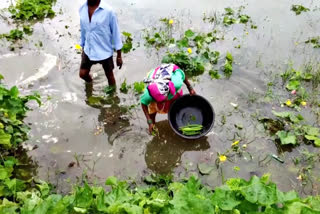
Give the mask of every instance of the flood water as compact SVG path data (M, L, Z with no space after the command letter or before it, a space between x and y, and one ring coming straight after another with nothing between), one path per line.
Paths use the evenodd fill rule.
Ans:
M294 166L292 159L300 154L303 148L319 153L313 146L302 145L296 148L281 152L264 131L261 131L261 125L251 116L258 112L270 114L273 104L249 103L248 96L254 93L260 95L265 93L267 89L266 85L274 75L284 72L289 61L298 67L307 62L317 62L320 58L320 50L304 43L308 38L320 35L320 1L275 0L263 1L246 0L241 1L223 0L178 0L174 1L138 0L108 0L117 13L121 30L133 33L135 42L139 41L143 29L158 25L160 17L172 17L177 23L176 29L183 31L191 28L195 30L208 30L208 25L203 23L203 14L223 13L224 8L245 6L244 13L249 15L259 28L255 30L241 25L235 25L225 29L224 40L216 42L216 49L223 55L228 51L232 52L235 61L233 74L230 79L211 80L210 76L206 73L192 81L196 92L209 100L217 114L214 128L206 137L195 141L189 141L179 138L171 129L165 115L157 117L159 136L149 136L147 132L147 124L140 106L125 114L124 106L138 104L138 97L130 92L126 95L119 92L102 107L88 105L88 97L102 95L107 81L101 66L96 64L91 71L94 76L93 88L89 89L79 77L80 55L73 49L80 36L78 10L83 1L78 0L68 1L58 0L54 8L58 15L53 19L48 19L34 25L34 34L22 44L23 48L10 52L7 41L0 41L0 73L4 75L7 86L18 85L24 94L37 90L41 95L44 103L39 108L34 105L34 111L30 112L26 120L31 126L30 139L27 143L29 148L38 147L28 152L39 164L38 176L57 185L58 191L67 191L70 187L69 180L73 182L85 172L91 180L103 183L108 176L114 175L122 179L140 179L151 173L173 173L179 178L195 173L200 175L204 183L213 186L222 184L221 168L213 171L210 175L202 176L198 173L197 163L206 163L214 165L218 154L230 149L232 143L241 137L241 144L248 144L246 151L241 157L236 156L222 165L223 178L239 176L245 178L270 172L273 181L284 191L294 188L303 195L320 193L315 182L304 187L297 177L298 168ZM125 78L129 85L136 81L141 81L150 69L159 65L161 60L154 51L150 53L142 44L136 50L123 56L124 64L123 68L114 70L118 86ZM312 11L297 16L290 10L292 4L303 4ZM14 27L3 18L8 14L3 13L0 19L0 33L4 33ZM313 124L320 126L319 121L307 110L301 113ZM268 154L278 154L286 163L281 163L275 160L263 161ZM1 0L0 8L5 8L10 5L10 1ZM319 169L314 169L314 177L320 178ZM235 165L241 168L237 173L234 169ZM236 110L230 103L239 104ZM234 126L240 124L244 128L238 129ZM68 167L71 162L77 163L72 167ZM43 47L36 46L41 40ZM234 47L241 44L240 50Z

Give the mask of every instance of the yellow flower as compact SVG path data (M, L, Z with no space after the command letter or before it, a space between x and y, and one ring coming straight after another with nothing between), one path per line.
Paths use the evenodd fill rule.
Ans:
M233 144L232 142L232 146L235 146L239 144L239 141L235 141Z
M248 148L247 147L247 144L245 144L241 147L244 149Z
M219 158L220 162L225 162L227 159L228 158L224 155L220 155Z
M189 48L187 50L189 54L192 54L192 50L193 49Z
M302 106L306 106L308 104L304 101L302 101L301 104Z
M75 47L76 50L81 50L83 48L78 44L76 44Z
M297 42L295 42L296 47L298 45L300 44Z
M171 19L169 21L170 26L171 25L175 22Z
M246 35L250 34L248 33L250 32L245 32Z
M287 100L286 103L287 106L291 106L292 104L291 100Z

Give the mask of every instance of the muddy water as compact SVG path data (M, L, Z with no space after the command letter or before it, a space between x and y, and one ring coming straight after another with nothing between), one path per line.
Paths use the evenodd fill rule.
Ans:
M306 62L319 60L319 51L303 43L308 37L320 35L320 11L316 10L297 16L290 10L291 4L305 2L288 0L278 1L224 1L220 0L160 1L153 0L109 1L117 12L121 29L133 33L138 41L142 29L154 26L161 17L171 17L182 22L177 24L177 31L192 28L196 30L209 30L202 20L203 14L221 13L225 7L233 7L246 6L244 12L250 16L258 27L258 30L245 29L241 26L231 26L225 33L225 40L217 42L216 48L223 55L227 50L232 52L235 58L234 73L230 79L212 80L206 73L194 80L195 90L210 101L216 112L216 122L213 131L203 139L195 141L187 141L178 137L171 131L165 116L158 116L159 136L153 137L148 135L146 121L140 108L135 108L126 114L123 107L136 104L138 98L132 93L125 95L119 93L108 100L103 106L89 106L87 100L92 95L96 97L102 94L107 82L102 69L99 65L93 67L94 83L93 88L87 87L78 77L80 57L73 49L79 38L79 24L78 9L82 2L78 0L72 1L58 1L54 9L58 12L56 18L36 24L34 33L27 43L22 44L23 48L12 53L7 48L8 43L1 41L0 52L0 73L4 74L8 85L18 84L25 94L32 91L39 91L43 98L43 105L29 113L28 121L32 128L28 145L31 150L36 144L38 148L29 152L39 163L39 177L50 181L57 185L59 190L64 191L70 187L70 182L76 181L84 171L89 178L102 183L110 174L125 179L138 179L150 173L175 173L179 178L198 172L197 163L214 164L218 153L224 153L234 140L241 138L248 147L241 157L235 156L208 176L203 176L203 182L213 186L222 183L223 178L238 176L248 178L252 175L271 173L274 181L284 190L294 188L302 194L312 194L312 186L303 187L297 178L297 168L293 166L292 158L298 155L304 146L279 154L286 162L282 164L274 160L263 160L268 154L278 154L279 150L272 141L268 140L260 125L250 116L258 111L270 113L272 105L248 104L248 95L253 92L263 94L266 90L266 83L274 75L283 71L290 59L298 66ZM124 56L125 64L121 70L115 69L115 73L118 84L126 79L129 84L142 80L148 70L158 65L160 61L156 54L148 52L142 45L136 50ZM1 33L13 28L11 24L1 18ZM306 6L310 8L320 8L320 1L310 1ZM0 8L5 8L10 2L1 1ZM240 106L237 110L229 103L233 102ZM240 124L244 127L240 131L234 127ZM239 173L232 170L236 166L240 167ZM34 46L42 41L43 47ZM233 48L240 43L241 49ZM226 118L224 125L221 118ZM310 151L315 149L309 146Z

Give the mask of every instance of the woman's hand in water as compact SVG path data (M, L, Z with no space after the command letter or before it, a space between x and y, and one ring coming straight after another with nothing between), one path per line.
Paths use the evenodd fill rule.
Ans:
M149 131L150 135L152 135L155 127L156 126L152 123L153 124L149 124Z
M196 95L196 93L194 89L190 89L189 93L190 93L191 96Z

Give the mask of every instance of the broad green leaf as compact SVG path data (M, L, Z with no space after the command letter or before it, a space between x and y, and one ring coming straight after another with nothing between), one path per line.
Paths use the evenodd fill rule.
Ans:
M0 74L0 80L3 80L4 78L4 76Z
M210 173L215 167L216 166L205 164L207 163L198 163L198 168L201 174L206 175L210 174Z
M236 198L237 192L233 191L227 186L221 186L223 187L216 188L213 196L212 199L211 198L213 204L218 206L223 210L232 210L238 205L242 202L238 200L237 201L237 196Z
M290 80L286 87L288 90L292 91L293 90L297 90L300 86L300 81L298 80Z
M108 185L112 186L116 186L118 183L118 179L116 177L112 176L109 176L111 177L107 177L109 178L107 179L105 184Z
M185 32L185 36L189 38L194 36L196 34L191 30L190 29Z
M0 145L4 145L6 147L11 147L11 135L4 132L4 130L0 130Z
M0 213L7 214L17 214L16 210L19 208L19 204L14 203L10 201L5 198L4 198L1 204L0 205Z
M278 201L277 196L277 189L275 185L276 184L272 184L266 185L261 182L259 178L255 176L253 176L247 186L242 187L241 190L242 195L250 202L253 203L258 203L262 205L269 205L273 204Z
M49 195L50 191L50 188L48 184L47 183L43 181L39 181L39 185L38 183L36 186L39 190L41 193L42 197L47 197L45 196Z
M15 86L11 88L10 91L10 95L15 98L17 98L19 94L19 91L17 87Z
M293 133L284 131L278 131L276 134L280 139L282 145L284 145L293 144L293 145L297 144L297 140L295 135Z
M303 128L307 135L313 136L317 136L316 137L320 135L320 132L319 128L306 125L307 126L303 126Z

